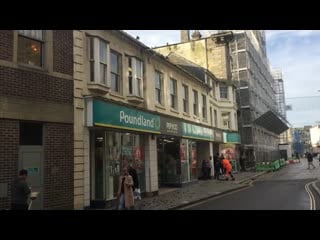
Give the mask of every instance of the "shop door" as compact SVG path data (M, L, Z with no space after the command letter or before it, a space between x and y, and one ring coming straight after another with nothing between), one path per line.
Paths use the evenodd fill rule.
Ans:
M28 176L27 180L28 184L32 187L32 192L39 192L38 198L32 202L32 206L31 209L34 210L39 210L43 209L43 155L43 147L41 146L20 146L19 151L19 171L22 169L26 169L28 172Z

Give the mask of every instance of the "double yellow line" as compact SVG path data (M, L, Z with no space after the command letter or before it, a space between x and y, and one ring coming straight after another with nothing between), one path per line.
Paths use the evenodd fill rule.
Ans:
M313 194L310 188L310 185L318 181L318 180L311 182L306 184L305 186L305 190L306 190L309 196L310 202L310 210L316 210L316 202Z

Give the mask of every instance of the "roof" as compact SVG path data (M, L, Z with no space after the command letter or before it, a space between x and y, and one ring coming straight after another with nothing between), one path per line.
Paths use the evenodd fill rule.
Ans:
M287 130L288 128L289 130L288 123L277 114L270 110L269 110L254 121L255 124L259 125L264 128L278 135Z
M190 73L195 76L203 82L205 83L205 81L206 69L194 63L175 53L172 52L168 54L167 58L173 63L184 69L186 71Z

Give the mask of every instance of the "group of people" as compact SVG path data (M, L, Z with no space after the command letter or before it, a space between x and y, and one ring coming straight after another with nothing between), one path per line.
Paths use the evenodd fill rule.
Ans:
M229 156L224 156L222 153L219 157L219 153L215 153L213 161L214 163L214 179L215 179L219 180L220 176L224 175L225 176L225 180L229 180L230 176L232 180L236 180L232 174L232 165L230 161ZM212 166L211 165L212 158L210 155L209 160L203 160L202 163L202 178L205 179L211 179L210 174Z
M305 152L307 153L305 154L308 161L308 168L309 170L311 165L312 166L314 170L315 168L315 167L313 163L313 154L309 152ZM318 154L319 166L320 164L320 154Z

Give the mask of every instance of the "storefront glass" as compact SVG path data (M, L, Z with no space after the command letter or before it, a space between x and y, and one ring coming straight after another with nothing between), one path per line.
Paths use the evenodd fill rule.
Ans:
M111 131L101 131L92 131L93 138L95 141L93 153L94 159L94 185L95 192L94 196L95 200L110 200L115 198L119 185L119 176L120 176L122 167L129 165L133 166L136 170L138 175L140 188L141 192L145 192L145 174L144 153L142 136L130 133L123 133Z
M189 158L190 176L190 180L196 180L197 178L197 167L198 163L197 154L197 148L196 141L188 140L188 146Z

